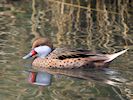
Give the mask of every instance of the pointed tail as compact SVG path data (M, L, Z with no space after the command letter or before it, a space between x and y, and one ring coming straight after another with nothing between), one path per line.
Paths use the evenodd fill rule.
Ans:
M105 55L110 59L108 59L103 62L108 62L112 61L112 60L126 52L128 49L124 49L126 50L120 51L120 52L108 55Z

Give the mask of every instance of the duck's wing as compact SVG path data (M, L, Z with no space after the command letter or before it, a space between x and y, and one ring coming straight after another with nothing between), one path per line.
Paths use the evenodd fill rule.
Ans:
M95 60L104 60L105 59L106 60L107 59L106 56L105 56L102 54L100 54L94 51L89 50L75 49L77 50L73 49L61 48L55 48L57 49L53 50L53 52L49 54L48 58L53 59L57 59L61 60L75 58L91 58Z

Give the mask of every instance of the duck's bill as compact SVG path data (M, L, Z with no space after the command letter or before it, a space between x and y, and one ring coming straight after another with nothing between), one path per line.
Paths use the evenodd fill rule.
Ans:
M27 59L32 57L33 56L37 54L38 53L34 50L31 51L31 52L23 57L23 59Z
M24 59L27 59L32 57L32 54L30 53L26 55L22 58Z

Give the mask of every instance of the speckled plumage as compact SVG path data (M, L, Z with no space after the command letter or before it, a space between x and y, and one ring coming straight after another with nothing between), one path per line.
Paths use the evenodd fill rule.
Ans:
M88 50L75 50L64 48L57 48L51 52L46 58L37 58L34 60L32 64L37 67L44 68L73 68L88 67L100 67L105 65L103 61L107 60L107 57L102 54L97 54L96 52L92 52Z

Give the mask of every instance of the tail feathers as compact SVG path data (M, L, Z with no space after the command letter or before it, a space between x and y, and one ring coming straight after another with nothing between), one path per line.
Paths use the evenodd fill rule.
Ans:
M117 57L121 55L127 51L129 49L124 49L126 50L120 51L120 52L108 55L105 55L110 59L108 59L103 62L109 62L113 60Z

